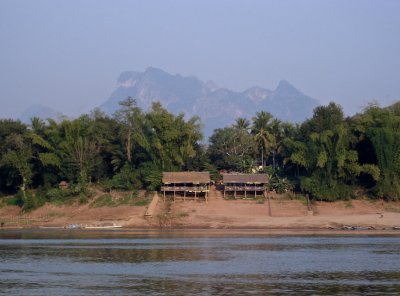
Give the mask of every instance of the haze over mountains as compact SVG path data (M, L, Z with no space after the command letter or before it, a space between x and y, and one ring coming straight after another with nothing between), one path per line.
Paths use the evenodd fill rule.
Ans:
M224 127L234 122L235 118L240 117L251 119L257 111L266 110L281 120L293 122L300 122L311 116L314 108L319 104L318 100L312 98L300 92L287 81L282 80L274 91L256 86L241 92L237 92L225 88L221 88L211 81L204 82L193 76L185 77L178 74L172 75L162 70L150 67L145 72L123 72L118 79L118 87L101 107L104 112L111 114L119 108L118 102L130 96L137 99L139 106L145 109L149 108L154 101L160 101L165 108L174 113L184 112L188 116L199 115L203 123L205 135L209 136L215 128Z
M46 106L39 104L34 104L29 107L20 115L18 119L25 123L30 123L31 118L36 117L43 119L51 118L56 120L61 119L66 117L61 113L47 106Z
M143 72L128 71L119 75L117 87L106 102L99 107L107 114L112 115L119 107L118 103L130 96L136 99L140 107L146 110L151 106L152 102L158 101L169 111L177 114L183 112L189 117L196 115L200 117L204 125L204 133L206 137L210 136L215 128L220 128L232 124L237 117L244 117L250 119L259 111L265 110L281 120L293 122L301 122L312 115L313 109L319 105L319 101L302 93L285 80L280 81L276 89L271 90L255 86L241 92L235 91L220 87L211 81L205 82L193 76L184 77L178 74L172 75L160 69L149 67ZM42 118L54 116L42 116L47 113L58 114L53 110L45 112L37 106L26 111L21 119L25 121L30 117L37 116Z

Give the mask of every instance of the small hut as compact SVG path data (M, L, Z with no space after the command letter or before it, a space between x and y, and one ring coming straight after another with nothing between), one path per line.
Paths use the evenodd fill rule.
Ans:
M163 172L161 192L163 192L164 202L167 194L173 194L174 201L178 198L183 198L183 200L190 199L198 200L196 198L204 198L207 202L210 188L210 176L209 172Z
M61 181L59 184L59 189L64 190L68 189L68 182L64 181Z
M238 195L243 196L247 198L248 195L256 198L258 193L266 196L268 180L268 176L265 174L247 174L231 173L229 174L223 174L223 189L224 197L229 193L233 194L236 200Z

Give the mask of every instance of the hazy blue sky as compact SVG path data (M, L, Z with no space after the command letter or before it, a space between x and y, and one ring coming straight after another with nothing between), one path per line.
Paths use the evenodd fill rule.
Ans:
M36 1L0 0L0 117L18 117L30 104L41 103L70 115L88 111L104 102L115 87L117 77L122 71L131 70L143 71L149 66L157 67L173 74L194 75L203 80L213 80L216 84L240 91L254 85L275 89L279 80L286 79L303 92L326 103L331 100L340 103L349 114L357 111L368 102L375 99L384 104L400 99L400 1L395 0L359 1L284 1L183 0L179 1L102 1L98 0L88 1Z

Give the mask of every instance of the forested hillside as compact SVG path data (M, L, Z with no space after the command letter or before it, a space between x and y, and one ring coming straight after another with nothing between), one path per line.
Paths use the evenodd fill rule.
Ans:
M202 142L202 130L197 117L186 120L184 114L176 115L169 112L158 103L154 103L148 112L144 112L131 97L120 103L120 108L111 118L98 110L73 120L58 122L52 120L44 121L34 117L29 125L6 119L0 120L0 192L2 196L16 194L11 202L28 208L34 208L52 200L70 196L79 196L83 203L88 193L88 183L98 183L106 190L159 189L162 171L199 170L211 171L213 178L218 180L218 171L253 172L267 172L270 176L272 189L278 192L292 190L309 194L312 199L331 200L354 198L360 195L397 201L400 196L400 102L384 109L373 105L353 117L346 118L340 106L333 103L315 108L312 118L296 125L278 120L266 111L257 112L251 121L239 117L232 126L217 128L210 138L207 147ZM59 181L67 181L70 185L68 192L58 190Z

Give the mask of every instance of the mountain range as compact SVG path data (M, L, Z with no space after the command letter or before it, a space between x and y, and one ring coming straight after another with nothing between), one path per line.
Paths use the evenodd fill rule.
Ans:
M139 106L145 109L149 108L154 101L159 101L168 110L174 113L184 112L188 116L199 115L204 125L204 132L207 137L212 134L213 129L226 126L232 124L237 117L244 117L250 119L259 111L264 110L269 112L276 117L284 121L295 122L301 122L312 115L313 109L319 105L319 101L302 93L285 80L280 81L276 89L271 90L256 86L250 88L242 92L238 92L225 88L221 88L211 81L204 82L193 76L184 77L178 74L172 75L162 70L150 67L143 72L123 72L119 77L117 87L110 97L100 108L109 115L119 108L118 102L130 96L136 99Z
M234 91L226 88L219 87L212 81L205 82L193 76L184 77L178 74L172 75L160 69L149 67L143 72L130 71L121 73L117 81L117 86L110 96L99 108L110 116L119 108L119 102L130 96L136 99L139 106L145 110L149 108L153 102L158 101L168 110L176 114L183 112L188 117L198 115L201 119L204 126L204 133L206 137L210 136L215 128L220 128L232 124L237 117L244 117L250 119L259 111L264 110L269 112L275 117L284 121L295 122L301 122L312 115L313 109L319 105L319 101L302 93L285 80L280 81L276 89L272 90L255 86L241 92ZM59 114L55 111L43 106L42 112L37 105L33 109L25 111L22 120L35 116L45 118L54 116L42 117L43 113Z
M29 107L20 115L18 119L27 124L31 123L31 118L36 117L43 119L51 118L57 121L61 121L61 119L66 118L63 114L49 107L39 104L34 104Z

